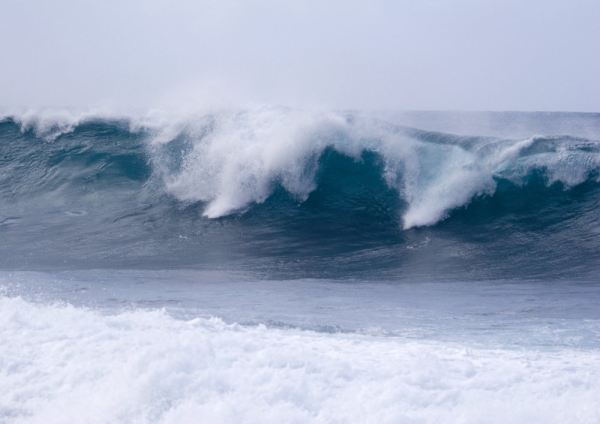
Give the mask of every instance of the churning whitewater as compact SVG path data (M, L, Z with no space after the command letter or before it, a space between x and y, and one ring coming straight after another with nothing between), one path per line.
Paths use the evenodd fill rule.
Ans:
M35 305L19 299L0 298L0 319L2 338L11 342L0 347L4 365L8 367L0 381L2 422L40 423L44 422L133 423L155 422L170 423L214 422L233 423L279 422L301 423L360 422L396 423L477 422L500 423L510 422L595 423L600 413L596 401L600 395L600 359L596 352L570 348L548 351L470 347L460 344L339 333L331 334L289 329L268 329L264 325L244 327L214 319L174 320L163 312L138 310L111 316L63 305Z

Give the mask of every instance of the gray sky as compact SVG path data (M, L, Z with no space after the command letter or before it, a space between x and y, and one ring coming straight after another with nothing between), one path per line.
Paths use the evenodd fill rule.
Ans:
M102 0L0 0L0 37L3 41L0 57L0 106L11 107L104 107L217 106L250 102L287 105L302 108L456 110L531 110L600 111L600 1L596 0L435 0L305 1Z

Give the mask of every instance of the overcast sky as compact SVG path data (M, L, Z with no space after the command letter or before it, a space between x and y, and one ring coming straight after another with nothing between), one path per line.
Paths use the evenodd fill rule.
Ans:
M3 41L0 56L0 107L148 107L243 104L249 102L309 108L428 110L527 110L600 111L600 0L484 0L256 1L152 0L142 1L112 0L0 0L0 37Z

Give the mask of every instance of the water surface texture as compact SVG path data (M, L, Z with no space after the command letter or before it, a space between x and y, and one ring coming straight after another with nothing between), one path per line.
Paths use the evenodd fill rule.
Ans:
M564 113L368 112L311 112L275 107L251 107L191 115L168 114L110 115L57 112L6 114L0 118L0 422L182 423L191 422L437 423L441 422L600 423L600 177L600 114Z

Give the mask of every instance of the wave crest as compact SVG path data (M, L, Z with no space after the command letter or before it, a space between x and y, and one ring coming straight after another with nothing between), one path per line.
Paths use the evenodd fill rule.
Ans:
M136 161L150 161L155 175L161 179L166 191L181 201L205 203L204 216L211 218L222 217L265 201L277 187L282 187L300 202L305 201L319 184L320 159L329 148L360 163L365 152L379 155L383 164L382 177L406 205L401 212L404 229L433 225L449 216L451 211L469 204L475 197L494 194L498 179L506 179L521 186L532 171L543 171L548 186L559 182L567 189L582 183L600 170L600 145L597 141L571 137L534 137L522 140L514 140L483 137L462 137L399 126L355 115L331 112L312 112L273 107L224 110L203 115L167 115L156 112L138 116L111 115L106 113L28 112L3 118L19 127L22 134L30 133L49 143L88 137L88 150L111 155L110 144L105 144L107 134L144 144L134 148L138 155L148 155ZM123 155L122 149L116 149L113 155ZM72 154L70 148L61 154ZM113 140L119 147L123 141ZM101 131L94 124L106 127ZM40 174L49 174L45 168Z
M522 185L533 170L544 170L549 185L559 182L568 188L580 184L600 169L600 150L598 142L567 137L536 137L524 140L506 140L478 137L459 137L396 126L380 121L335 113L314 113L278 108L261 108L249 110L221 112L190 122L167 141L160 132L153 144L154 163L161 171L168 191L181 200L206 202L205 216L212 218L221 217L265 201L279 185L300 201L306 200L318 185L319 159L328 148L360 162L364 151L379 154L384 164L383 176L389 187L393 188L408 206L402 215L404 229L432 225L446 218L451 210L467 205L474 197L494 194L497 179L502 178ZM173 166L173 149L179 149L177 165Z

